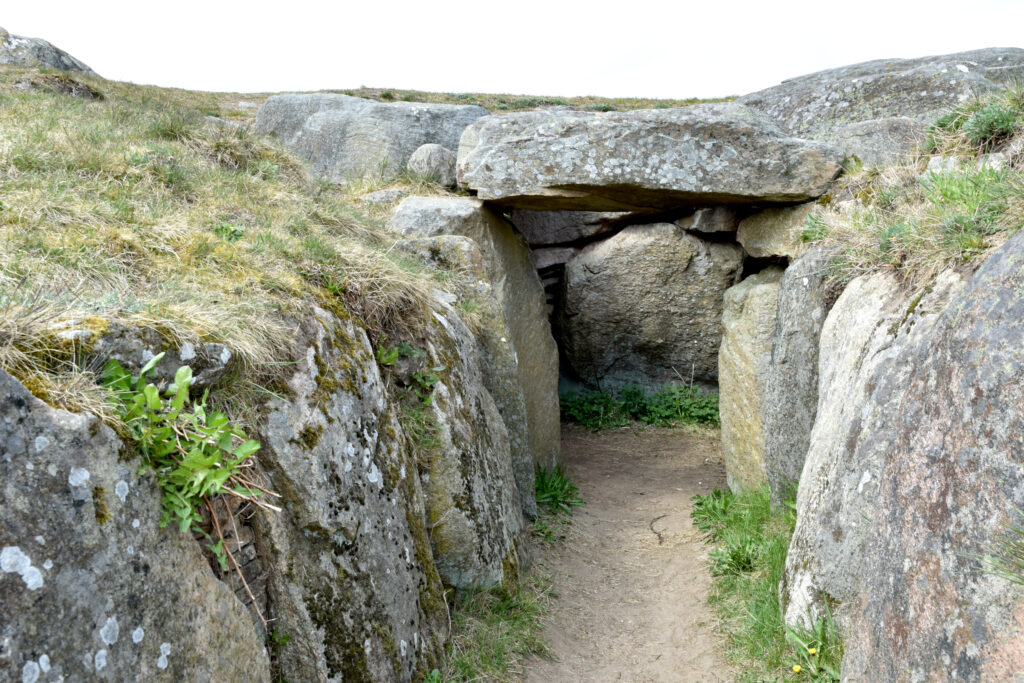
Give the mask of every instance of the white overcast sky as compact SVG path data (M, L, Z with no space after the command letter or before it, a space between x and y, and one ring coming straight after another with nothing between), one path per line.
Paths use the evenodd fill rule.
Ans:
M516 94L683 98L744 94L811 71L877 58L925 56L985 47L1024 47L1024 0L931 0L759 1L704 0L700 2L637 0L570 2L555 0L394 2L387 0L281 1L160 0L47 2L9 2L0 14L0 26L15 34L46 39L85 62L105 78L189 89L245 92L307 90L367 86L454 92L504 92Z

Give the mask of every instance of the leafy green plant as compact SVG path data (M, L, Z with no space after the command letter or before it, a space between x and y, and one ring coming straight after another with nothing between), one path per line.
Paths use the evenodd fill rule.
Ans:
M573 508L585 504L579 496L578 487L570 481L563 469L561 464L558 464L550 471L537 462L535 474L535 491L538 507L549 514L561 514L572 515Z
M561 397L562 412L568 418L596 431L624 426L632 419L651 425L664 427L679 424L719 424L718 397L712 393L706 394L693 386L668 386L653 394L648 394L638 387L624 387L615 396L602 392L569 393Z
M260 447L259 442L250 439L221 412L207 410L207 393L198 401L193 401L189 394L192 377L191 367L183 366L176 371L174 381L162 394L156 385L146 382L146 376L166 354L162 353L153 357L134 378L117 360L110 360L103 369L101 381L110 392L116 411L142 458L142 468L153 472L162 494L161 528L175 522L181 531L202 533L209 541L208 548L215 556L223 571L227 571L229 561L248 592L241 569L224 540L213 503L222 496L231 496L275 512L281 509L260 499L265 495L277 496L254 482L248 472L252 466L251 457ZM203 509L208 510L217 541L203 527ZM225 502L224 508L230 516L230 508Z
M222 221L213 228L215 234L222 239L229 242L233 242L243 239L245 236L245 232L242 228L232 225L226 221Z
M621 427L628 423L628 417L623 411L620 404L616 401L612 395L602 392L591 391L583 393L569 393L559 398L563 415L594 431Z
M380 346L375 351L376 361L383 366L391 366L395 364L399 357L399 349L392 347Z

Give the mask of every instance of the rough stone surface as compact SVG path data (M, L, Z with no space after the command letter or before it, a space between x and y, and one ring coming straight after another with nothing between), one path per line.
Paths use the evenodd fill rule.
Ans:
M283 514L267 515L259 535L265 539L275 627L292 638L278 653L283 676L290 680L406 680L433 667L442 651L446 620L441 582L436 570L425 523L426 506L418 475L418 465L405 439L364 331L354 322L318 309L296 330L302 353L287 382L289 396L272 399L261 440L263 445L258 457L274 489L283 496Z
M485 206L478 200L461 198L410 197L399 205L389 225L391 230L410 237L424 237L448 234L468 236L480 245L484 266L496 296L502 307L510 334L508 340L517 359L517 388L488 381L488 386L500 409L515 401L501 396L504 391L521 391L526 405L528 446L524 447L513 419L506 418L519 482L533 481L533 463L538 462L550 468L557 460L560 445L560 422L557 392L558 350L553 339L545 305L543 288L534 266L528 247L509 222Z
M693 214L677 221L676 224L685 229L703 233L734 232L737 230L740 220L735 209L731 207L713 207L698 210Z
M807 216L813 208L813 204L805 204L794 207L774 208L766 209L741 221L737 231L736 238L748 254L756 258L783 256L796 259L805 250L806 245L801 238Z
M384 189L368 193L361 197L362 201L372 204L390 204L398 201L408 196L408 192L400 189Z
M534 211L526 209L513 209L510 213L510 219L531 246L544 246L569 244L590 239L615 231L619 226L620 221L631 215L627 212L554 211Z
M161 512L159 488L151 475L139 475L139 461L121 459L122 442L94 417L49 408L8 375L0 370L0 605L0 680L44 680L93 681L270 680L270 666L262 635L254 625L254 618L225 584L216 579L196 540L174 528L158 528Z
M202 390L211 386L223 377L234 355L229 347L219 343L209 342L171 344L157 331L149 328L112 322L102 333L91 332L87 327L80 327L71 322L62 324L63 330L58 333L66 338L80 340L91 356L103 361L116 360L126 369L136 374L158 353L165 353L164 357L147 375L148 380L162 389L172 383L177 369L183 365L189 365L193 371L192 389Z
M866 120L839 126L834 131L834 141L846 151L847 156L855 156L866 166L883 166L898 162L914 153L918 145L925 137L929 124L912 118L900 116Z
M566 264L561 326L564 355L579 378L607 392L630 384L652 388L692 377L698 382L714 385L718 380L717 361L722 334L721 317L723 292L733 285L743 254L737 245L705 242L674 225L666 223L627 227L609 239L587 246L580 255Z
M538 271L563 265L580 253L580 249L574 248L563 247L561 248L537 249L533 251L536 264Z
M885 461L893 443L885 424L899 409L891 401L899 401L899 381L908 379L913 365L898 360L907 346L927 337L939 313L963 281L955 273L946 272L932 286L915 293L903 291L894 275L884 273L855 279L846 288L827 317L820 337L818 409L797 494L797 523L788 554L781 590L787 623L794 623L821 616L827 601L845 628L848 624L866 571L865 550L871 534L871 522L879 502L879 488L884 482ZM881 379L886 378L884 391L879 385Z
M841 129L849 124L896 117L907 117L930 123L942 113L953 108L966 99L1009 83L1024 74L1024 50L1016 48L992 48L952 54L909 59L882 59L823 71L786 80L779 85L740 97L737 102L767 114L789 133L800 137L824 140L836 140ZM874 143L860 148L848 129L843 137L848 151L864 158Z
M764 454L764 433L761 417L766 385L765 379L771 362L771 346L778 302L779 283L784 271L778 267L771 267L744 280L725 291L722 318L723 335L719 355L719 401L721 420L722 451L729 487L736 493L766 484Z
M525 548L522 544L523 518L507 432L496 404L485 387L473 335L450 306L442 305L435 312L426 345L429 359L441 368L430 407L439 427L439 445L429 457L430 461L422 478L427 501L427 521L439 573L446 584L461 589L485 589L501 584L516 585Z
M459 235L439 235L431 237L402 240L396 243L396 248L407 252L447 273L449 279L447 289L456 295L454 306L474 333L484 384L491 394L503 418L510 441L510 451L523 512L532 518L537 512L534 484L534 463L530 450L525 397L518 381L518 363L514 349L508 341L512 336L507 324L501 303L484 266L484 259L479 246L473 239Z
M432 142L419 147L413 152L408 161L408 169L413 172L423 177L433 179L441 185L447 187L456 187L456 181L455 165L456 161L456 153L446 147Z
M1019 343L1024 330L1024 236L1019 233L993 255L943 309L934 324L902 346L892 365L899 371L875 375L872 405L885 419L862 429L853 458L863 462L862 452L881 450L873 515L864 550L859 597L844 660L844 674L852 680L870 678L882 680L1007 680L1020 669L1020 654L1024 647L1020 604L1024 589L980 570L977 557L999 553L1005 524L1021 525L1017 512L1024 504L1024 350Z
M818 405L818 361L821 330L827 314L824 287L824 274L828 255L819 247L812 249L789 265L780 280L775 325L772 333L771 354L762 385L761 420L764 433L764 459L766 473L774 504L780 504L799 480L809 446Z
M420 146L431 142L455 150L463 130L475 120L488 114L487 110L473 106L400 102L384 103L338 94L287 94L269 97L261 107L256 118L256 132L278 136L284 145L308 162L313 175L338 183L367 175L390 177L397 175Z
M840 170L842 151L827 145L788 137L764 117L741 105L729 103L700 105L679 109L603 113L536 111L481 118L465 130L458 150L458 174L460 186L475 191L480 198L519 208L614 211L678 207L687 203L710 204L805 201L821 195Z
M0 27L0 65L11 65L29 67L46 67L69 71L81 72L96 76L95 72L84 63L42 39L16 36Z

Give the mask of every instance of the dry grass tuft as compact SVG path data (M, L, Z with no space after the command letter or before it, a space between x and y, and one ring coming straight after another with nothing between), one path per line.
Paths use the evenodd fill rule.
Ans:
M1024 226L1024 93L1016 88L969 102L943 117L931 128L923 149L953 160L955 168L941 172L927 172L927 155L885 168L864 168L855 163L834 187L829 198L809 218L804 234L805 240L827 246L832 251L831 268L833 277L845 281L862 274L884 270L896 272L914 287L930 279L941 270L979 260ZM1002 152L1010 163L993 166L987 153Z
M18 80L46 77L47 71L0 68L0 302L0 365L22 378L46 374L50 389L38 391L52 397L69 396L85 386L68 367L61 340L50 328L86 317L99 327L115 321L152 328L174 343L212 341L229 345L248 377L274 377L259 370L289 362L293 319L314 304L346 308L366 325L372 336L418 328L425 322L432 282L428 272L389 256L393 240L383 229L384 215L354 201L353 190L310 179L301 163L275 143L255 135L244 125L226 126L208 122L232 96L147 87L76 76L80 83L104 94L102 99L86 99L51 91L18 87ZM440 192L409 176L397 183L414 191Z

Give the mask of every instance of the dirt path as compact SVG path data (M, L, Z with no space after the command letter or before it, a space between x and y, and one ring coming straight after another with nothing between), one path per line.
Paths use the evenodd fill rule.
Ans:
M562 460L571 478L578 485L587 506L577 509L567 539L553 546L538 543L534 554L541 570L551 574L558 597L553 602L545 635L553 650L555 661L533 660L526 665L528 683L566 683L580 681L676 682L732 680L711 625L713 617L704 603L710 580L701 560L707 549L690 520L691 496L726 486L717 438L681 429L638 430L592 433L570 424L563 427Z

